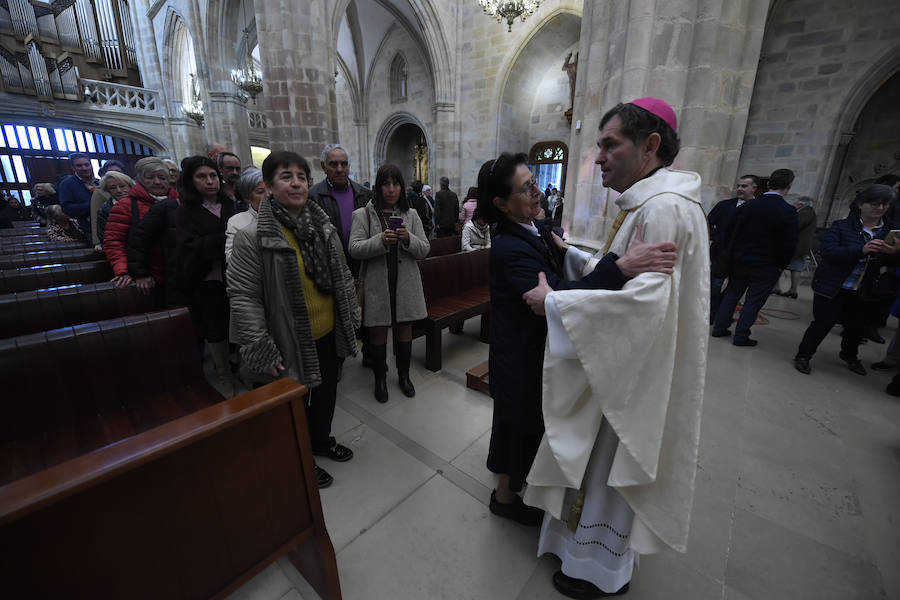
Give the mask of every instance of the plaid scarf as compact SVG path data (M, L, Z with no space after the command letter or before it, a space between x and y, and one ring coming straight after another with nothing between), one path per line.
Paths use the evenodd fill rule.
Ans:
M328 216L319 206L312 202L307 201L298 217L293 216L273 198L271 204L273 214L278 222L290 230L293 234L299 245L306 273L320 292L329 295L335 294L332 279L332 273L340 273L339 266L333 264L329 255L327 241L324 236L324 224L331 224Z

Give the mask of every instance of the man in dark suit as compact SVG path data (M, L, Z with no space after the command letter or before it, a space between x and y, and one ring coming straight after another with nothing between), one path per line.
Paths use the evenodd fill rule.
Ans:
M738 207L754 198L760 182L757 176L749 174L740 177L736 185L735 197L718 202L709 213L707 218L709 226L711 271L711 290L710 325L714 322L717 311L722 299L722 287L726 279L716 277L716 264L717 260L726 247L724 236L731 222Z
M729 281L713 325L712 337L722 337L731 335L730 326L733 313L739 300L746 293L744 304L734 333L733 344L737 346L755 346L758 342L750 338L750 330L760 310L776 285L781 272L791 260L798 240L798 220L795 208L786 202L784 197L789 191L795 175L790 169L777 169L770 175L768 192L737 209L724 237L725 250L734 235L730 261Z

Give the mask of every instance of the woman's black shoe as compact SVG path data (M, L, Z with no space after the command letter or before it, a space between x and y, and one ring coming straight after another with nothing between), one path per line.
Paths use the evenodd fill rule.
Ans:
M555 573L553 577L553 584L556 590L567 597L579 600L590 600L607 597L622 595L628 592L630 583L627 583L616 592L608 593L601 590L593 584L587 581L573 578L565 575L561 570Z
M321 489L325 488L331 485L334 481L332 476L323 469L317 465L315 465L315 473L317 481L318 488Z
M412 342L398 342L395 346L395 354L398 373L399 385L404 395L408 397L414 397L416 392L409 376L409 372L411 361L411 352Z
M376 344L369 344L369 356L371 361L375 379L374 390L375 399L380 403L385 403L388 401L386 353L387 349L386 344L374 345Z
M517 494L513 503L508 504L500 503L496 498L495 491L492 491L489 508L492 513L498 516L510 519L527 526L540 526L543 520L544 512L537 508L525 505L520 497Z

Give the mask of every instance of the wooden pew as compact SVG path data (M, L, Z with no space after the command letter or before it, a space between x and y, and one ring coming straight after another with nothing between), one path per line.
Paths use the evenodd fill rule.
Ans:
M80 248L78 249L44 250L27 252L19 254L0 254L0 269L7 269L52 264L66 264L96 261L105 259L104 254L91 248Z
M461 236L459 235L441 238L437 238L430 240L430 250L426 258L428 258L461 252Z
M4 294L83 283L94 283L108 281L113 277L112 269L106 260L62 265L46 265L0 270L0 294Z
M489 248L472 252L451 254L429 258L418 261L428 313L428 317L413 324L413 337L426 336L426 368L432 371L440 371L442 362L442 330L461 323L469 318L481 315L480 340L486 343L489 339L490 316L489 263Z
M19 336L32 333L152 311L152 296L141 294L134 285L123 288L116 288L109 282L103 282L29 291L0 295L0 338Z
M6 386L0 408L0 574L5 598L222 598L285 553L324 599L341 598L334 551L324 525L303 407L304 386L286 379L225 401L204 379L187 309L120 318L0 341L0 375Z
M12 242L8 243L0 239L0 254L17 254L31 252L80 249L89 247L88 242L73 241L61 242L39 241L20 243Z

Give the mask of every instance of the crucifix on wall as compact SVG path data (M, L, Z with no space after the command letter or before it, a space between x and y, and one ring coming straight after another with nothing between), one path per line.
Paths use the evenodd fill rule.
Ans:
M566 58L562 70L567 72L570 88L570 107L564 114L570 126L572 121L574 102L575 87L577 76L578 56L577 52L573 62L572 58L573 54L571 51Z

